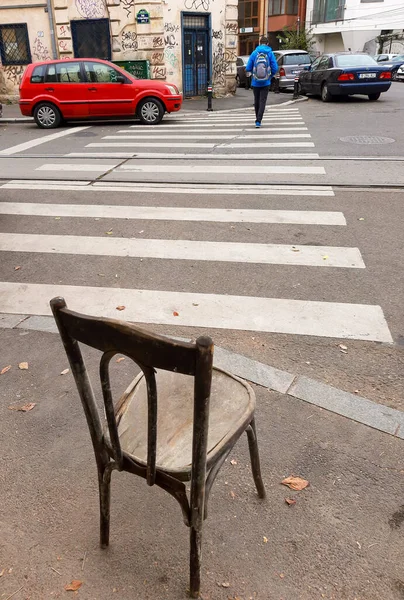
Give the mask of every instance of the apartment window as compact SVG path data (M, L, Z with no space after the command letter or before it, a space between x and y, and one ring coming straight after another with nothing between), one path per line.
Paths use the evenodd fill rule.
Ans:
M258 18L258 0L239 0L239 27L249 28L250 27L259 27Z
M3 65L25 65L31 63L31 55L29 45L27 23L15 24L0 25L0 49L1 61Z
M269 5L269 15L275 16L276 15L289 14L291 15L298 14L298 0L270 0Z

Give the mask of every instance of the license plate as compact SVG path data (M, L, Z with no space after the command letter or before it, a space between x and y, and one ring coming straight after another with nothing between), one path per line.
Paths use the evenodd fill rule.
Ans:
M373 79L376 78L377 73L360 73L359 76L360 79L371 78Z
M300 70L292 70L291 73L294 74L298 74L302 71Z

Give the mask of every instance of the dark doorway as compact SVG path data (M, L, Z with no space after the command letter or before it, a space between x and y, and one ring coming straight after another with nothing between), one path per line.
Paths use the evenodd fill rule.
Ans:
M85 20L75 20L71 21L71 28L73 44L74 57L79 58L97 58L107 60L111 60L111 44L109 19L89 19Z
M183 46L183 93L185 97L205 95L207 91L207 86L211 76L210 39L210 15L191 14L183 13L182 18Z

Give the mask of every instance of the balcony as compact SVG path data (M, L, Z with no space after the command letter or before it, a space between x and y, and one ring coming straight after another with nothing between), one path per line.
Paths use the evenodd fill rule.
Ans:
M320 0L315 3L314 8L311 13L311 24L313 25L317 24L344 20L345 4L340 4L341 0Z

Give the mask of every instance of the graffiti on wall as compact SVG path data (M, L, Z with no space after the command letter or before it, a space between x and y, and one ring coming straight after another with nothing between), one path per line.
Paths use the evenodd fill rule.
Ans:
M137 33L134 31L122 31L121 36L121 47L124 52L131 51L137 51L138 49L138 44Z
M75 0L77 9L81 16L88 19L93 19L100 18L104 17L105 13L105 6L103 0Z
M166 67L164 66L153 66L152 71L152 77L156 79L165 79L166 75Z
M165 23L164 24L164 31L167 32L172 33L176 33L179 31L180 27L179 25L172 23L167 22Z
M213 53L213 62L212 66L213 76L213 80L214 84L220 86L225 87L225 82L226 74L231 74L234 70L234 63L236 59L236 51L232 50L226 50L222 42L218 43L214 52Z
M121 0L122 4L123 7L127 15L127 19L128 17L129 19L130 13L135 4L135 0Z
M237 34L238 30L238 24L234 22L227 22L225 25L226 33L233 34Z
M166 48L173 48L178 45L178 43L174 34L166 34L168 35L164 36L164 41Z
M150 61L152 65L161 64L165 63L164 62L164 53L162 52L153 52L151 56Z
M165 61L174 68L178 67L178 58L174 52L171 48L166 48L164 52Z
M154 36L152 42L153 48L158 48L163 47L164 43L163 37L159 36Z
M196 10L203 9L201 10L209 11L210 5L210 0L185 0L184 5L186 9L191 11Z
M34 61L38 61L52 60L48 49L44 44L41 39L43 36L43 31L38 31L32 47L32 56Z
M222 40L223 38L223 34L222 30L212 30L212 37L213 39L217 39Z
M22 65L5 65L4 68L5 77L9 83L16 87L20 84L22 75L26 67Z

